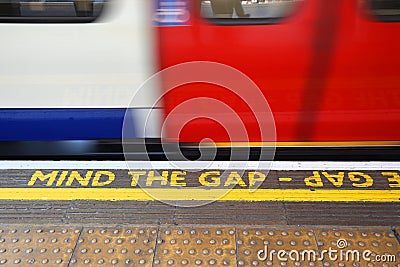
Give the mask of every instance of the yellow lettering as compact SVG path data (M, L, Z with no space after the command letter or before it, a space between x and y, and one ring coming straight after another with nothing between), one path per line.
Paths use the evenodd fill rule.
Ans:
M392 176L388 178L389 183L389 187L393 188L397 188L400 187L400 177L398 173L396 172L382 172L382 175L385 176Z
M220 184L220 171L210 171L202 173L200 177L199 176L199 181L201 185L206 186L219 186ZM211 182L205 179L209 177L207 176L212 176L210 178L212 182ZM216 177L211 175L215 175L218 177Z
M364 173L360 172L349 172L348 174L350 181L354 182L351 184L355 187L361 188L370 187L372 186L374 181L373 181L372 177ZM359 181L364 180L364 182L360 183L354 183L357 182L361 182Z
M338 174L330 174L326 172L322 172L323 175L336 187L342 187L344 178L344 172L338 172Z
M186 186L186 182L180 182L185 180L185 177L179 176L182 175L186 175L186 171L173 171L171 175L171 181L170 185L173 186Z
M148 176L146 182L146 186L152 186L153 182L156 181L160 181L163 186L167 185L168 183L168 175L169 175L168 171L164 171L162 172L162 176L154 176L154 171L149 171Z
M246 185L246 184L242 179L240 175L235 171L234 171L230 173L226 181L225 182L224 186L237 185L238 183L241 187L245 187Z
M132 176L131 182L131 186L137 186L140 176L145 175L146 175L147 172L145 171L129 171L128 174Z
M36 171L32 176L29 182L28 181L28 186L34 186L37 180L38 179L43 182L46 180L48 180L46 186L52 186L57 176L59 171L54 171L46 175L43 174L42 171Z
M57 181L56 186L61 186L62 184L65 180L68 174L68 171L62 171L62 172L58 180Z
M260 172L250 172L248 173L249 179L249 186L253 186L259 183L261 184L266 179L266 175Z
M99 171L97 172L96 172L95 176L92 182L92 186L104 186L112 183L115 179L115 175L113 172L107 171ZM100 182L100 179L102 175L108 176L107 180L102 182Z
M67 181L66 186L71 186L74 180L77 180L80 185L84 186L88 186L89 183L93 173L93 171L88 171L85 176L85 178L84 178L76 171L72 171Z
M323 183L320 175L318 171L313 171L313 176L308 177L304 179L304 181L307 186L316 187L323 187Z

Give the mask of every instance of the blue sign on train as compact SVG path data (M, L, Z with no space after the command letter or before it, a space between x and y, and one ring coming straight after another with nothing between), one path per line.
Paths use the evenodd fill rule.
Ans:
M159 26L180 26L189 25L190 13L189 4L190 0L155 0L155 10L153 15L153 19L154 25Z

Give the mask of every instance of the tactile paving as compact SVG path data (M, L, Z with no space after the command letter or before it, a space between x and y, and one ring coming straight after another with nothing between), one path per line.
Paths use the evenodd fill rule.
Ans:
M68 266L71 257L78 237L81 230L80 228L58 227L17 227L12 227L0 228L0 266Z
M154 266L229 266L236 266L235 228L231 227L213 227L201 228L197 227L191 228L182 228L178 227L173 229L167 228L161 228L157 244L157 249Z
M329 267L333 266L344 267L400 267L400 243L390 227L358 228L343 228L293 227L223 226L163 226L102 227L22 226L8 226L0 226L0 266L108 266L236 266L241 267L248 266ZM364 250L370 250L369 261L361 257ZM328 251L333 251L338 255L335 259L330 258ZM377 261L375 257L385 255L386 261ZM344 251L345 259L341 258L340 251ZM279 259L279 250L284 252ZM356 251L360 252L360 258L357 258Z
M141 266L145 267L152 266L155 250L156 241L158 232L156 227L145 227L117 228L85 228L78 240L78 243L71 261L70 266Z
M282 228L237 228L237 235L238 259L238 267L247 266L322 266L322 264L316 260L312 259L309 262L307 256L305 261L302 260L300 253L304 250L318 251L314 230L308 229L298 228L294 229ZM289 253L295 250L299 252L298 262L295 254L291 254L291 258L289 257ZM288 254L277 257L277 252L280 250L284 251ZM275 249L275 253L271 252Z
M328 257L324 257L323 267L337 266L372 267L400 267L400 245L396 239L393 232L388 228L364 229L353 229L321 229L317 230L317 238L318 246L320 250L331 248L337 250L337 259ZM363 253L368 250L373 253L366 252L364 259ZM376 256L381 257L377 260ZM382 261L382 255L384 255Z

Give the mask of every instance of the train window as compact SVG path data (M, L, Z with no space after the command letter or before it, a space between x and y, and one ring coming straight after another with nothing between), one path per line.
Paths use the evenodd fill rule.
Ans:
M400 1L398 0L369 0L370 4L370 12L379 19L385 21L400 21Z
M90 22L95 20L100 15L107 0L0 0L0 21L3 22Z
M280 19L289 16L302 0L201 0L201 13L202 17L210 19L217 24L233 25L242 24L263 24L274 23Z

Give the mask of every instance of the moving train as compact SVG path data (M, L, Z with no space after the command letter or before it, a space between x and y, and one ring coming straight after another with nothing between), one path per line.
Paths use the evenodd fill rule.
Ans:
M147 144L179 144L180 148L223 148L242 147L249 148L276 147L278 151L315 150L342 151L347 149L367 151L383 150L383 154L392 153L397 156L400 143L400 5L396 0L188 0L41 0L7 0L0 3L0 125L1 157L44 155L85 155L114 153L126 141L131 144L145 140Z

